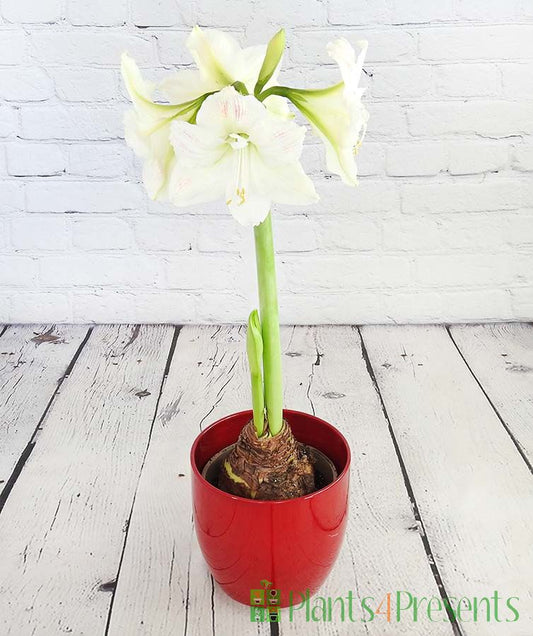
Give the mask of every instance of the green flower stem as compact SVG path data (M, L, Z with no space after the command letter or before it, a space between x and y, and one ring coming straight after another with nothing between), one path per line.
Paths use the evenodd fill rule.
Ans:
M258 437L263 436L265 425L264 402L264 392L262 372L263 360L263 346L260 320L257 310L253 310L250 315L248 320L247 339L247 352L250 370L253 412L253 418L256 431Z
M259 299L263 347L263 368L265 404L269 431L273 436L280 432L283 424L282 413L282 384L281 351L277 289L275 266L275 256L273 242L271 214L269 213L265 220L259 225L254 228Z

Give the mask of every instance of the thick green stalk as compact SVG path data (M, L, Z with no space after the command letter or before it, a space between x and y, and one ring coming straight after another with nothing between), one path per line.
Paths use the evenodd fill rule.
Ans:
M265 403L269 430L272 435L279 433L282 427L282 380L280 335L274 248L273 243L271 216L270 212L265 220L259 225L254 228L260 312L263 346L263 373L265 393Z

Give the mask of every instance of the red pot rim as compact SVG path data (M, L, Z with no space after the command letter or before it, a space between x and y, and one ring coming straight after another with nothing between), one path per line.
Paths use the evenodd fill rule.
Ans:
M323 425L330 429L340 437L346 449L346 462L344 468L334 481L320 489L309 494L294 498L282 500L258 500L237 496L226 492L214 486L203 477L196 464L195 457L195 451L203 434L213 427L218 425L229 419L249 413L252 417L252 410L245 410L228 415L216 421L204 429L195 439L190 452L190 463L195 477L201 480L205 487L219 494L220 496L229 500L240 502L246 502L251 505L290 505L291 502L310 499L333 488L337 482L343 478L350 469L351 461L351 452L349 444L343 434L335 427L326 421L314 415L290 409L284 409L283 414L302 414L312 419L317 420Z

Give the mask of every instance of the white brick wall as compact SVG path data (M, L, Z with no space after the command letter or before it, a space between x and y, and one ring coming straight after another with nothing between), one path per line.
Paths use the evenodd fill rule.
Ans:
M160 77L174 66L192 63L183 43L193 24L231 29L245 43L263 42L278 26L287 26L289 47L283 79L303 86L336 81L337 72L324 47L336 35L369 40L366 99L371 116L368 134L360 156L360 186L355 191L324 175L322 146L309 135L303 162L316 181L322 201L306 209L283 207L275 211L282 319L287 322L312 323L330 322L353 323L506 320L533 319L533 10L526 0L359 0L53 0L0 0L0 321L145 321L150 322L243 321L256 302L252 232L233 223L221 203L182 210L148 200L140 185L140 167L123 141L122 114L128 106L118 71L120 52L128 49L148 76Z

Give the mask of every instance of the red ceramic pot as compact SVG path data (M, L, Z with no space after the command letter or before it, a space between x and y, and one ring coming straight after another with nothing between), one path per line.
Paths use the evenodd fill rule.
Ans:
M191 450L193 508L196 532L203 555L215 579L230 597L246 605L251 605L251 591L267 587L281 592L279 607L299 604L306 593L313 594L323 582L332 568L341 546L347 521L350 459L350 450L347 442L341 433L328 423L314 416L297 411L285 410L284 415L297 439L301 442L315 447L332 460L339 476L330 484L312 494L288 500L272 501L259 501L238 497L222 491L208 482L201 474L204 466L215 454L236 441L241 430L252 417L252 411L245 411L228 416L207 427L196 439ZM260 583L266 579L271 585Z

